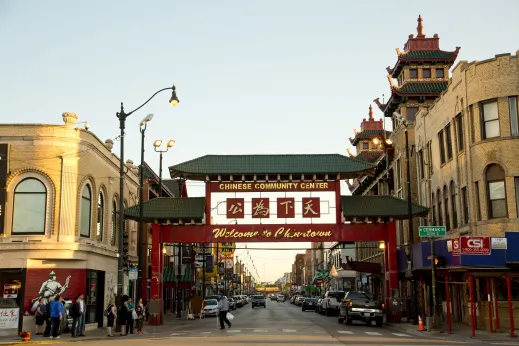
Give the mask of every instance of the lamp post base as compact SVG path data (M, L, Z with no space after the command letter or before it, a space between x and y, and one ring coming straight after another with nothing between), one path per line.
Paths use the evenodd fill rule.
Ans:
M148 311L149 316L148 317L148 324L151 325L162 325L163 323L164 309L164 303L163 299L151 299L149 304Z

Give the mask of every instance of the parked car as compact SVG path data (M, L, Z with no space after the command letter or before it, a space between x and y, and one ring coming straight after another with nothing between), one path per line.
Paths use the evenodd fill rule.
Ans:
M239 308L243 307L244 305L244 303L242 299L239 295L232 297L236 303L236 307Z
M218 314L218 301L215 299L205 299L205 302L208 304L203 308L203 312L204 316L217 316Z
M351 324L353 320L359 320L364 322L369 325L374 320L379 328L383 325L384 304L377 300L375 300L371 294L369 295L363 292L350 291L346 293L344 298L341 302L338 317L338 322L342 324L345 319L346 324Z
M264 296L262 295L254 295L256 296L252 296L251 304L252 308L256 307L257 306L264 306L262 307L266 308L266 301Z
M232 298L228 298L229 305L229 309L231 310L235 310L237 309L236 305L236 301Z
M327 316L331 314L338 314L340 304L343 299L345 295L345 291L327 291L324 296L321 302L320 309Z
M322 301L323 298L318 298L316 306L315 312L320 314L321 313L321 309L320 309Z
M206 296L205 298L206 300L213 299L217 299L215 300L220 301L220 296L218 295L209 295L211 296Z
M302 304L305 299L305 297L301 296L299 296L296 300L295 302L297 306L302 306Z
M316 309L317 299L315 298L305 298L301 305L302 305L302 311L310 310L314 310Z
M284 295L279 295L277 301L280 302L285 302L286 300L286 296Z
M277 295L271 295L270 298L271 301L277 301L278 298Z

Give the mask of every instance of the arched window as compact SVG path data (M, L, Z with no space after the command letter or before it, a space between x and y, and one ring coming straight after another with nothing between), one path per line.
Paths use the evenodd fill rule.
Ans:
M104 225L104 197L101 191L98 196L97 211L97 227L96 238L98 241L102 241L103 239Z
M39 180L35 178L28 178L21 181L16 187L14 193L13 211L12 234L44 234L45 232L46 211L47 199L47 190L44 184Z
M456 203L456 194L455 185L453 181L451 181L450 186L451 204L452 214L452 218L453 228L457 228L458 226L457 206Z
M446 230L448 231L451 229L450 225L450 221L449 202L449 195L448 190L446 184L443 189L444 205L445 214L444 212Z
M91 219L92 202L91 200L92 194L90 186L88 184L83 187L81 200L80 221L80 236L86 237L90 237Z
M505 173L502 167L496 164L492 164L487 167L485 176L487 184L487 196L488 214L488 218L498 218L507 217L507 208L505 184Z
M112 210L111 228L110 245L115 246L117 242L117 240L118 218L117 204L115 200L113 201Z
M438 225L445 225L443 224L442 209L442 201L440 189L438 189L437 191L437 195L438 213Z

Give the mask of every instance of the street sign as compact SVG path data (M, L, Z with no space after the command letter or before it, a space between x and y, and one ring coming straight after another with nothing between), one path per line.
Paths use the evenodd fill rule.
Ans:
M222 256L231 256L234 254L236 247L236 243L219 243L219 249Z
M461 255L490 255L491 251L491 242L489 236L461 236L460 241Z
M419 226L419 236L422 237L442 237L446 236L446 226Z

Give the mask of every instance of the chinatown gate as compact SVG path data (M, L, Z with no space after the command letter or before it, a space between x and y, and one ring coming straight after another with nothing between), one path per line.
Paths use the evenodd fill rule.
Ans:
M143 220L152 223L151 279L150 296L150 324L161 324L163 320L163 244L167 243L282 242L353 242L384 241L384 268L380 270L384 274L387 321L400 322L400 309L392 309L393 299L399 295L397 248L395 220L407 218L408 212L408 202L389 196L341 196L340 181L375 172L376 167L370 163L336 154L318 155L208 155L169 167L171 177L205 182L206 192L204 197L178 198L156 198L143 203ZM125 214L128 219L139 220L139 205L126 209ZM417 205L412 205L414 215L427 213L427 209ZM356 264L362 266L362 262Z

